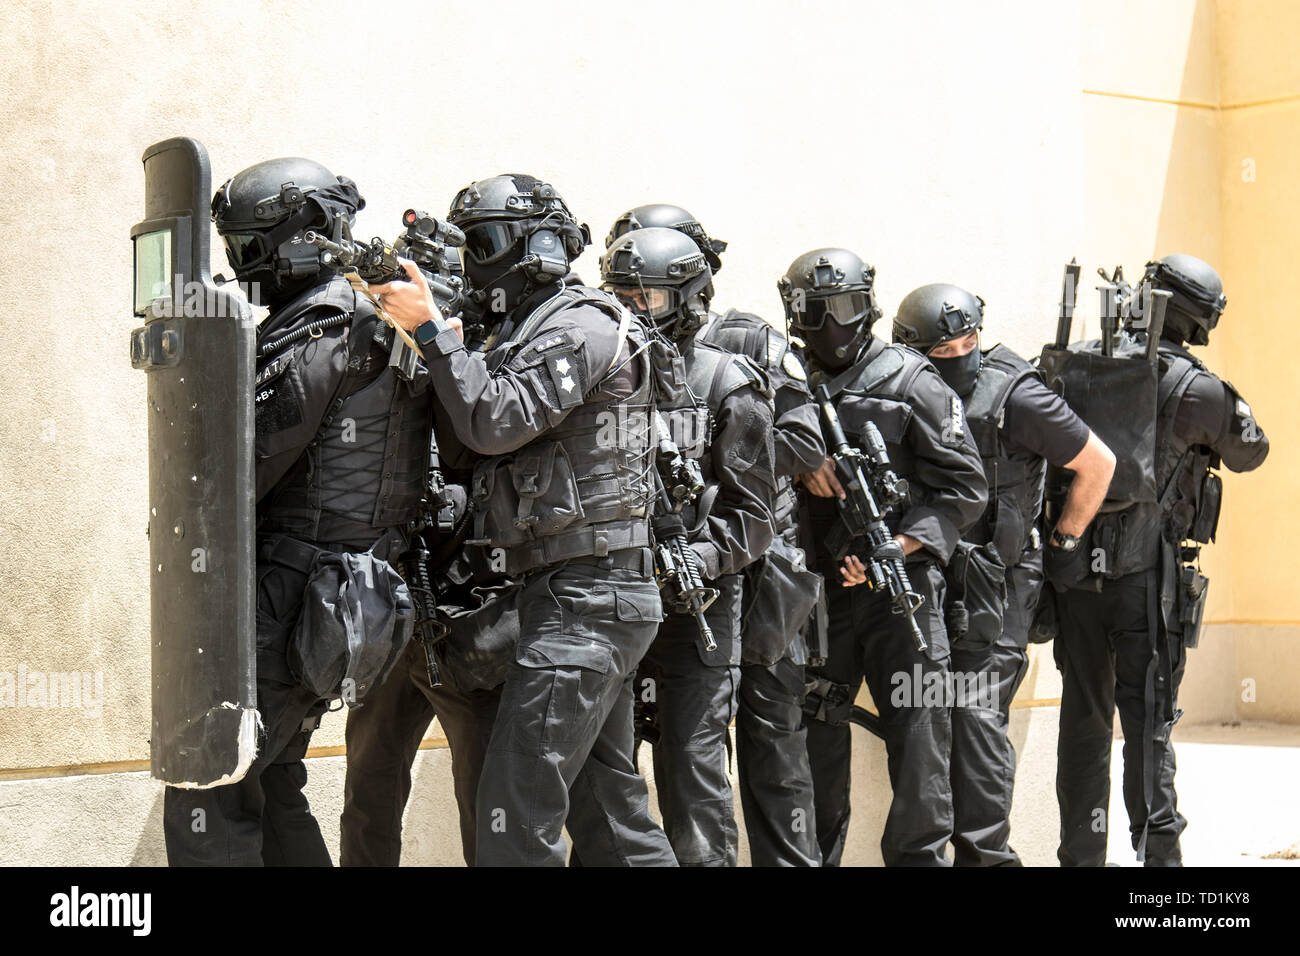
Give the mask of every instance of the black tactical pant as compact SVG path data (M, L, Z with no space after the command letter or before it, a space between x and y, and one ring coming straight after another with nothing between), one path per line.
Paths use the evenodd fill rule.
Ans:
M813 776L817 835L824 866L836 866L841 862L850 816L851 731L846 719L864 676L878 710L884 732L893 797L880 845L885 865L947 866L945 851L953 829L952 796L949 773L951 714L941 693L933 703L934 688L946 687L950 678L947 639L941 614L945 582L934 562L911 562L906 566L913 586L926 600L915 616L930 648L919 653L903 616L892 614L888 597L861 586L842 588L837 575L828 575L829 653L824 667L808 669L809 678L822 677L837 686L841 703L822 719L813 717L806 720L808 753Z
M306 781L305 755L313 732L328 703L295 681L288 669L286 658L288 642L300 613L306 574L279 564L257 563L257 707L262 721L257 756L243 779L233 784L201 790L166 787L164 799L164 833L169 865L331 866L329 852L302 790Z
M1118 705L1123 738L1123 787L1133 846L1141 858L1144 831L1147 866L1181 866L1179 838L1187 822L1177 810L1174 785L1175 761L1170 732L1177 718L1176 700L1186 656L1179 635L1168 635L1160 615L1158 585L1154 572L1143 572L1104 582L1101 590L1070 589L1057 595L1059 632L1055 640L1055 656L1063 683L1058 746L1057 796L1061 814L1061 842L1057 856L1064 866L1103 866L1106 860L1113 716Z
M694 616L668 614L636 675L635 690L642 700L652 697L659 740L652 747L660 817L678 863L683 866L735 866L738 852L738 835L732 789L728 774L730 751L729 726L736 714L739 679L741 575L728 575L710 583L721 593L705 614L718 646L714 652L705 652ZM584 850L584 862L590 862Z
M742 665L736 731L739 789L753 866L819 866L821 860L816 838L812 778L803 723L805 688L805 667L789 655L768 667L758 664Z
M423 644L414 638L383 683L371 691L362 705L349 711L346 727L347 761L344 808L341 817L341 862L343 866L398 866L402 842L402 817L412 788L411 769L423 737L435 715L448 739L451 752L453 783L459 811L462 848L467 865L475 864L476 791L499 700L499 689L463 693L446 684L430 687Z
M648 576L650 552L617 553L612 560L582 559L534 573L525 582L520 598L520 638L503 689L477 793L477 861L479 865L565 865L566 851L561 830L567 824L587 864L674 865L666 835L649 814L647 787L634 765L632 680L635 668L653 640L663 611L656 584Z
M1016 565L1008 575L1008 606L1002 634L994 644L976 648L961 640L952 645L951 665L956 692L952 713L951 779L954 819L953 836L954 866L1021 866L1019 857L1009 845L1011 808L1017 756L1008 735L1010 705L1027 671L1028 657L1026 651L1029 625L1043 579L1038 569Z

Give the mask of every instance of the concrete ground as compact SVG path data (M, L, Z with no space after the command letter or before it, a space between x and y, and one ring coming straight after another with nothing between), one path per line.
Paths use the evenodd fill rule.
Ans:
M1228 724L1177 726L1174 733L1179 811L1190 821L1181 839L1185 866L1241 866L1300 865L1300 727L1260 722L1233 722ZM1122 773L1121 740L1116 741L1113 752L1110 819L1115 822L1108 855L1110 862L1123 866L1138 866L1127 840L1127 819L1118 785Z
M1295 795L1300 791L1300 726L1260 723L1179 726L1175 730L1180 808L1191 822L1184 836L1184 855L1187 865L1297 865L1300 861L1300 816ZM161 829L162 787L143 772L0 781L0 865L164 865ZM1022 755L1013 814L1013 844L1027 865L1055 866L1057 819L1053 780L1056 707L1040 706L1013 712L1012 737ZM421 751L414 772L414 792L406 814L404 863L418 865L459 865L459 838L446 748ZM847 865L880 865L878 842L889 798L882 744L862 730L854 729L854 814L845 859ZM308 796L336 861L345 762L343 756L309 758ZM1136 865L1128 846L1126 818L1119 792L1121 743L1115 742L1111 815L1116 824L1109 857L1119 866ZM749 863L742 830L741 865Z

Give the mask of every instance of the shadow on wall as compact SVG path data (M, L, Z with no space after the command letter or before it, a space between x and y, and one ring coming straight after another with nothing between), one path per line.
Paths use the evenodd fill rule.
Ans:
M147 819L129 864L131 866L167 866L165 843L163 839L163 807L165 792L163 788L158 787L153 798Z

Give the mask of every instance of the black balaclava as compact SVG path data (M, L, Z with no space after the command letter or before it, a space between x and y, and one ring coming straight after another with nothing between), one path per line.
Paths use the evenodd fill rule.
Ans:
M860 323L847 326L827 321L817 330L796 332L801 336L821 367L829 371L839 371L848 367L872 340L871 330Z
M982 360L982 354L978 345L965 355L952 357L941 357L927 356L946 383L961 397L966 397L972 392L977 382Z

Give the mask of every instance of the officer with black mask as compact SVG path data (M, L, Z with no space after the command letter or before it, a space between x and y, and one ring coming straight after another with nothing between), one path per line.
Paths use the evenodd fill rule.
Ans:
M1159 381L1155 431L1155 503L1137 503L1117 511L1103 510L1080 540L1057 534L1050 543L1047 560L1048 578L1065 589L1056 595L1058 628L1054 649L1063 684L1058 749L1057 795L1061 813L1060 862L1068 866L1103 866L1106 859L1113 714L1118 705L1124 738L1124 792L1133 845L1147 866L1181 866L1180 835L1187 822L1177 809L1171 731L1178 717L1177 692L1184 671L1185 648L1196 646L1208 582L1196 566L1200 546L1215 540L1221 490L1218 467L1241 473L1258 467L1267 456L1270 444L1236 389L1210 372L1187 346L1206 344L1226 305L1221 279L1208 263L1189 255L1171 255L1147 264L1144 279L1153 289L1171 293L1158 346ZM1131 328L1137 346L1146 347L1144 332Z
M241 172L220 187L211 209L230 263L252 299L272 310L259 329L255 440L257 508L257 696L262 728L255 762L240 782L204 790L166 788L164 826L169 861L174 864L330 865L330 857L304 795L306 749L333 692L323 685L322 663L351 650L346 630L358 630L366 652L350 658L348 674L362 656L391 664L411 632L410 595L391 563L404 545L403 528L419 511L433 411L427 378L400 379L389 365L393 334L346 281L322 265L319 250L303 239L308 230L346 239L355 213L365 205L354 183L309 160L292 158L264 161ZM384 671L370 670L342 692L349 703L360 700ZM346 579L356 592L357 606L335 600Z
M985 302L966 290L947 284L930 284L914 290L901 301L893 325L893 340L923 352L960 398L989 484L989 503L978 522L964 534L949 564L947 617L956 692L952 704L951 774L954 864L960 866L1021 865L1008 841L1016 756L1007 734L1010 704L1026 672L1029 628L1042 584L1042 552L1037 527L1047 463L1074 473L1069 496L1054 531L1079 537L1105 497L1115 465L1115 456L1059 396L1044 386L1041 373L1004 344L981 351L979 340Z
M914 615L928 648L920 652L904 615L892 613L889 595L863 587L844 587L862 579L862 555L850 555L839 568L824 544L840 519L834 498L844 495L831 460L799 480L814 494L807 514L828 590L829 650L825 666L809 669L807 742L814 783L817 831L824 866L840 863L849 820L851 740L847 719L864 675L883 724L893 799L880 846L886 865L944 865L953 822L949 772L951 721L942 694L949 682L949 647L944 618L944 565L987 504L987 483L958 398L929 363L916 352L871 336L871 324L880 314L874 298L874 270L849 250L825 247L798 256L778 284L790 329L806 342L811 384L826 385L850 443L866 448L864 429L875 422L897 475L908 482L910 496L885 514L892 537L874 556L885 561L903 557L912 588L925 598Z
M753 866L814 866L820 863L813 822L813 795L802 719L808 649L803 634L807 602L816 601L820 580L806 571L797 522L798 501L792 477L818 469L826 456L817 411L808 389L804 367L783 333L757 315L730 308L724 315L711 311L695 341L747 357L764 372L774 392L773 444L777 491L772 505L776 535L766 555L746 568L742 626L742 665L736 728L738 785ZM711 238L696 218L682 207L659 203L637 206L617 218L606 241L607 247L628 230L655 226L675 229L693 239L716 276L728 243Z
M487 354L469 353L462 344L457 325L438 314L419 271L407 264L411 280L376 287L392 319L413 333L429 365L434 386L463 445L480 455L470 488L475 512L472 545L484 547L492 569L524 580L518 598L520 635L507 674L478 789L477 864L482 865L564 865L563 827L597 840L622 864L673 865L673 853L663 832L649 815L647 789L633 762L632 676L663 618L653 571L650 531L655 406L659 396L675 388L670 349L656 347L652 332L609 294L562 281L589 238L554 187L531 176L511 173L472 183L456 196L448 220L466 233L465 269L490 328ZM599 792L607 803L595 807L591 793Z
M654 227L626 232L609 245L601 261L603 284L672 340L685 358L686 388L659 408L683 456L700 462L705 488L699 499L682 510L689 541L688 556L697 562L704 582L720 593L704 615L713 635L713 649L692 615L669 613L637 674L636 690L652 722L647 736L653 746L655 777L662 820L680 865L735 866L738 849L733 795L727 773L729 757L728 727L736 713L741 651L742 570L765 552L773 537L771 502L775 488L771 392L764 375L747 359L698 342L696 336L707 317L713 278L705 256L691 237L674 229ZM584 863L596 862L585 845L576 845Z

